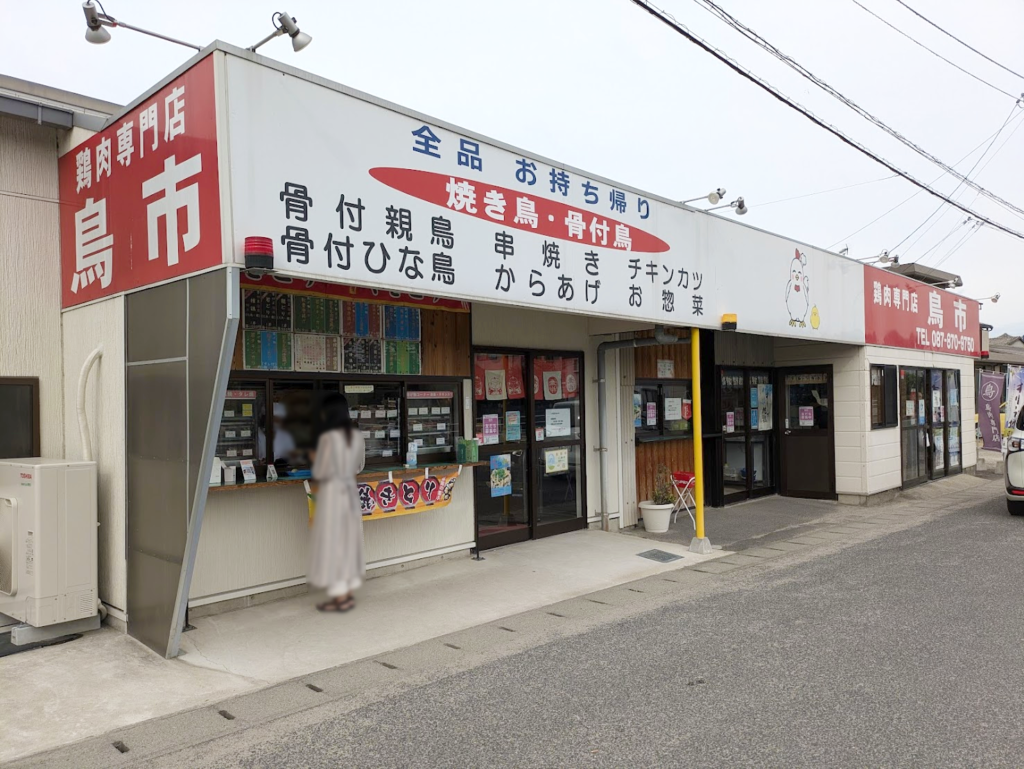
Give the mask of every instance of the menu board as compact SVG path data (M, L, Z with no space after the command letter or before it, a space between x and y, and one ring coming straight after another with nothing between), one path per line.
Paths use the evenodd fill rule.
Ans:
M326 370L326 352L325 337L319 335L295 333L294 338L294 367L296 371L313 371L317 372ZM299 310L296 306L296 324L299 320Z
M341 338L337 336L323 337L325 338L325 371L330 372L341 372Z
M377 374L383 373L383 352L381 340L376 339L349 337L344 337L342 342L343 354L343 372L348 373Z
M420 341L420 310L417 308L393 305L387 305L383 308L384 316L384 337L389 340L408 341Z
M250 289L245 289L243 293L243 328L274 330L292 330L292 296L284 293Z
M288 371L293 370L292 334L272 331L250 330L245 330L243 334L243 365L246 370L265 370Z
M385 342L385 371L389 374L400 374L419 375L421 371L421 346L419 342L389 341Z
M342 333L347 337L380 338L382 333L381 309L379 305L363 302L349 301L342 302Z

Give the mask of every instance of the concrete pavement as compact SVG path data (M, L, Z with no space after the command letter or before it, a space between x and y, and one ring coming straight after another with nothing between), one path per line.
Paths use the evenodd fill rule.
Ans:
M1018 560L1024 529L1002 509L999 484L966 477L932 487L887 508L849 508L806 533L719 559L584 596L182 714L137 725L25 763L42 766L192 765L249 766L679 765L865 765L1015 764L1022 744L1015 726L1024 674L1013 665L1024 628Z

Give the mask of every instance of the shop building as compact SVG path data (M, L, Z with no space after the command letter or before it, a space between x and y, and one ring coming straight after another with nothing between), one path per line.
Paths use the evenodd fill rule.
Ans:
M858 503L916 480L901 469L911 449L943 440L941 470L974 466L973 446L960 446L957 416L972 397L973 379L959 375L977 353L978 304L954 294L570 168L217 42L60 158L62 357L65 387L101 347L87 406L101 477L101 524L123 541L106 555L125 578L101 581L102 600L123 609L129 632L162 654L175 655L186 613L218 611L303 590L309 513L303 482L322 397L343 392L368 442L367 464L359 484L371 574L590 526L632 527L661 467L701 474L712 505L773 492ZM694 407L700 399L704 435L694 437ZM64 412L64 434L78 430L75 415ZM694 466L694 440L705 447L703 466ZM410 444L416 445L417 467L406 467ZM937 397L931 388L934 371L943 371Z

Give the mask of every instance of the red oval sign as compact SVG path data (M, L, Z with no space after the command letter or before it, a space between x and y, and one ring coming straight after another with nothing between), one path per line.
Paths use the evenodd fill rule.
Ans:
M374 179L392 188L451 211L485 220L504 228L533 232L541 236L592 247L642 253L657 253L669 251L669 244L652 234L614 219L527 192L510 189L474 180L431 172L404 168L378 167L368 171Z

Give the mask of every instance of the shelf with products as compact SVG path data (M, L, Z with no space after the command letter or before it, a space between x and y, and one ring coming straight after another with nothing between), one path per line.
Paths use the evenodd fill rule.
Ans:
M457 390L455 384L431 385L431 389L409 389L407 393L406 440L410 443L417 443L417 454L433 460L455 456L456 442L460 435Z
M215 452L215 456L226 466L238 466L242 460L249 460L257 464L263 462L261 442L262 437L261 424L265 399L265 386L261 383L231 382L226 393Z
M324 392L341 392L348 402L351 416L364 437L367 464L382 463L393 463L403 455L401 422L402 404L402 388L400 383L374 383L330 381L322 383Z

